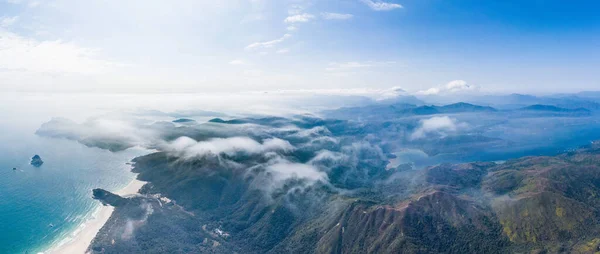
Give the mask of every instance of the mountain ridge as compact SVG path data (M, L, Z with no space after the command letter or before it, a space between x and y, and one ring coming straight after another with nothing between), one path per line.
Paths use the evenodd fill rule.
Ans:
M595 241L594 232L600 232L598 217L600 202L585 197L584 193L591 190L600 193L600 146L595 143L588 147L555 156L527 157L511 160L502 164L490 163L445 164L402 173L412 175L409 179L421 179L408 196L399 196L385 201L362 194L348 195L324 185L314 185L303 191L281 196L271 196L276 199L265 203L260 194L253 191L233 171L203 180L199 178L183 189L173 186L175 193L203 194L200 202L212 202L214 206L196 205L198 196L172 195L161 182L172 184L172 180L151 177L153 171L164 168L171 172L204 172L194 167L206 168L222 167L207 161L198 164L192 161L183 164L161 152L136 158L134 172L140 173L139 178L149 182L141 191L144 196L165 195L182 210L172 211L156 207L162 213L191 213L196 215L185 220L194 220L193 225L202 225L197 233L200 238L194 248L213 253L225 253L231 251L242 251L248 253L277 253L294 250L301 253L342 253L351 252L374 253L433 253L447 251L467 253L495 253L543 250L550 252L582 249ZM115 244L107 244L108 238L98 237L89 249L109 253L125 246L119 241ZM110 223L100 232L115 231L116 223ZM559 184L550 179L566 179L570 179ZM194 190L192 186L203 186L207 189ZM229 236L224 237L213 232L224 232ZM396 185L389 182L377 188ZM195 179L187 176L183 182ZM153 249L138 249L145 252ZM215 181L225 183L215 185Z

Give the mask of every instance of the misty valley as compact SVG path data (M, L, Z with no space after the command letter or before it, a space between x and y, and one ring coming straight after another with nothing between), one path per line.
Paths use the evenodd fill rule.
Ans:
M78 122L63 118L55 118L43 124L36 132L38 136L67 140L116 153L135 147L142 147L152 152L132 159L132 170L144 184L138 194L121 196L97 187L89 195L104 205L114 207L114 212L95 237L87 250L92 253L508 253L589 253L600 249L600 144L600 97L569 96L545 97L508 95L495 98L469 98L464 102L444 103L431 98L431 103L411 97L400 97L304 114L293 114L285 116L228 114L198 110L181 112L141 111L105 115Z

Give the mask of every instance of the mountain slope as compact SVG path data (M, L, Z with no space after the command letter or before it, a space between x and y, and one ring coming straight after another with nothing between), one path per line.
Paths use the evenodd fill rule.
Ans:
M94 196L104 203L115 206L115 213L100 232L90 247L92 253L401 253L497 253L543 251L553 253L595 249L600 242L596 237L600 232L600 202L597 197L600 192L600 143L556 156L523 157L498 164L491 162L479 162L459 164L442 164L419 170L396 168L386 169L389 158L381 147L365 142L358 142L350 137L358 130L339 128L344 122L306 117L299 117L293 120L275 117L209 123L217 129L237 128L250 130L254 139L226 138L189 140L186 147L177 142L163 151L136 158L133 172L139 173L138 178L148 182L138 196L122 198L100 190L94 190ZM222 142L233 142L233 150L225 150ZM208 135L201 128L197 136ZM183 152L168 150L184 147ZM256 126L269 126L262 130ZM457 105L463 110L467 105Z

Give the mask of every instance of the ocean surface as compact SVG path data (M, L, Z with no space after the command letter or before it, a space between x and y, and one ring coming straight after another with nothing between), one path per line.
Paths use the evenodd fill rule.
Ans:
M115 153L95 148L90 148L73 141L40 137L34 134L39 126L54 116L69 116L82 119L105 111L99 108L71 107L61 113L54 109L62 108L52 100L41 100L30 97L25 98L0 96L0 147L0 253L38 253L68 238L79 229L99 206L99 203L91 198L91 189L100 187L110 190L118 190L124 187L135 177L126 163L135 157L147 153L146 150L133 148L122 152ZM38 168L29 165L30 159L36 154L40 155L45 164Z
M142 151L133 150L115 153L83 146L72 141L41 138L25 134L8 136L3 135L0 141L0 235L0 253L36 253L44 250L56 242L64 239L85 221L91 213L99 206L98 202L91 199L91 189L100 187L112 190L117 190L127 185L134 177L125 163ZM38 153L45 162L39 169L29 165L29 158Z

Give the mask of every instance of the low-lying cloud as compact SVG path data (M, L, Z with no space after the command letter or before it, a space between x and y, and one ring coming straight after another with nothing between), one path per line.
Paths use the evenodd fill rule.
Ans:
M431 135L435 135L444 137L451 133L455 133L462 129L466 127L467 124L458 122L458 120L451 118L447 116L437 116L426 119L420 121L420 126L412 133L410 138L413 140L421 139Z
M197 166L199 170L206 170L212 172L223 170L234 173L248 181L250 187L264 191L266 199L289 192L308 189L317 183L338 188L360 188L385 168L386 159L381 148L376 144L372 144L359 137L351 137L339 133L339 122L333 121L331 127L337 129L335 133L330 130L326 120L309 115L298 115L291 118L276 117L256 118L242 118L232 121L217 119L212 122L203 123L193 122L185 126L166 121L145 121L128 118L114 120L104 119L93 119L80 124L64 119L55 119L43 125L38 131L39 135L72 139L87 145L115 151L123 150L133 146L155 149L169 155L180 163L211 166ZM196 161L204 161L208 163L195 164Z
M424 90L416 92L417 95L444 95L467 92L479 90L479 87L475 85L469 85L466 81L462 80L454 80L442 86L434 87Z
M271 179L273 182L273 188L278 189L282 187L289 179L302 179L306 181L306 184L312 184L318 181L325 183L329 181L326 173L320 171L315 167L309 164L295 163L283 160L275 164L271 165L266 168L268 173L271 175Z
M95 146L113 151L123 150L132 147L137 146L149 148L158 141L158 132L149 128L143 128L139 125L133 122L116 118L96 118L90 119L80 124L64 118L53 118L52 120L42 125L36 132L36 134L45 136L75 140L87 146Z
M246 137L216 138L200 142L188 137L181 137L166 145L165 149L173 154L186 158L191 158L199 156L214 155L227 155L232 156L238 153L259 154L269 152L290 152L295 148L287 141L276 138L267 139L260 143L250 138Z

